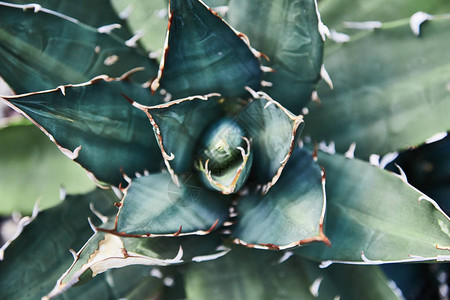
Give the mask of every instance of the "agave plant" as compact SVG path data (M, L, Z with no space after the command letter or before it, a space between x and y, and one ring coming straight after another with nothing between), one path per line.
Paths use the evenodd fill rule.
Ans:
M49 298L253 299L401 299L401 292L376 265L391 263L442 262L450 260L450 219L435 201L410 184L401 168L395 173L383 169L400 151L443 138L449 129L450 89L448 34L450 5L433 1L397 1L322 1L319 8L314 0L236 1L170 0L167 11L167 34L161 53L149 52L157 37L143 44L125 21L128 9L118 15L109 1L42 1L37 5L20 1L0 2L0 74L15 94L1 97L5 103L34 123L65 155L82 167L99 188L86 193L89 187L77 174L65 179L81 194L61 195L62 203L19 221L18 233L1 248L0 281L2 297L10 299ZM7 146L4 156L20 157L43 142L27 125L10 124L0 131ZM34 162L39 166L51 164L51 174L30 179L19 187L24 194L40 189L40 181L60 185L67 163L45 145L45 159ZM8 213L19 205L13 197L4 204ZM156 16L150 8L145 21ZM153 4L134 2L144 8ZM14 168L18 161L4 163ZM323 25L319 10L328 26Z

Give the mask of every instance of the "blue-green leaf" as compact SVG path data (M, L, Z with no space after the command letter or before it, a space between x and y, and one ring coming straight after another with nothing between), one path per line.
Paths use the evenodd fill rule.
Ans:
M96 76L104 74L113 77L117 77L135 68L140 67L144 68L145 72L135 73L131 78L140 82L147 81L156 75L157 66L155 61L150 59L141 49L126 46L125 41L111 34L102 33L97 29L79 22L71 18L43 8L39 10L33 11L34 6L25 6L9 4L1 2L0 7L0 59L2 63L0 74L4 79L17 94L53 89L60 85L86 82Z
M94 224L99 225L99 221L94 213L90 209L90 203L98 212L107 215L115 212L113 204L116 198L112 192L97 190L86 195L68 196L60 205L42 212L32 221L4 252L4 259L0 264L0 283L1 297L8 299L35 299L43 296L50 291L58 277L69 267L73 260L68 249L79 249L92 233L87 219L90 218Z
M250 194L239 198L237 208L239 213L238 222L235 226L234 234L235 242L252 248L275 249L286 249L316 241L321 241L328 245L330 244L323 230L326 204L324 187L325 179L319 166L314 160L312 155L304 149L297 149L289 161L277 184L264 195L256 194Z
M250 0L231 0L229 6L229 10L226 17L230 24L247 35L253 47L267 55L270 61L264 62L265 66L273 69L273 71L265 72L262 79L272 84L261 88L273 98L295 114L299 114L302 108L309 102L319 80L323 56L323 42L319 28L319 21L314 0L284 0L280 1Z
M216 227L224 223L228 217L228 211L229 199L221 194L211 191L200 184L194 177L181 178L180 188L172 181L170 175L166 174L154 174L134 179L127 189L119 211L114 231L124 235L149 237L154 236L175 236L189 234L207 234Z
M323 261L327 264L335 262L346 262L364 264L378 264L391 262L446 261L450 260L449 250L450 242L450 225L449 218L440 209L435 202L405 182L406 179L356 159L347 159L340 155L330 155L320 153L319 162L323 165L327 173L327 221L326 233L332 243L332 247L324 247L318 244L295 250L300 254L315 260Z
M210 95L190 97L151 107L139 104L138 100L132 104L144 111L147 115L153 127L154 133L159 145L166 165L174 181L178 183L178 174L191 173L194 165L194 157L197 145L208 125L209 125L223 115L217 94Z
M284 167L288 161L293 150L297 143L304 126L303 117L294 115L264 93L258 93L254 95L255 99L242 110L236 117L237 121L247 132L252 141L252 149L254 152L254 157L253 172L259 184L264 185L262 190L267 191L276 183L282 173Z
M123 93L146 104L153 105L161 102L160 97L151 95L148 90L143 88L136 84L118 79L116 80L104 77L99 77L85 84L65 86L52 90L5 98L10 104L30 119L55 142L62 151L92 173L97 179L111 184L118 185L123 182L123 173L133 176L136 172L153 171L159 171L162 165L162 158L150 125L145 114L132 106L120 93Z
M255 90L259 89L262 75L260 63L244 40L217 15L212 12L207 6L197 0L171 0L169 10L169 28L166 40L165 52L161 64L157 79L151 84L154 91L159 87L166 90L176 98L181 98L196 95L201 95L216 92L225 97L239 96L248 94L244 87L248 86Z
M332 266L326 269L320 269L315 263L294 256L285 261L289 253L284 256L278 252L272 252L233 248L231 252L223 258L199 264L190 264L185 275L185 286L187 299L191 300L224 300L228 299L239 300L257 299L261 300L284 299L328 299L347 299L354 300L365 299L369 300L390 299L398 299L391 287L387 279L379 268L374 266L348 266L340 265Z

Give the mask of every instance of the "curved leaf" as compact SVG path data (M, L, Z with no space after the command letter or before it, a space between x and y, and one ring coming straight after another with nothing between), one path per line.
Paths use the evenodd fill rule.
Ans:
M115 231L125 236L130 235L137 235L147 237L164 235L169 236L175 236L189 234L206 234L213 230L216 226L224 223L228 217L229 199L204 187L193 177L183 179L180 187L175 185L168 174L153 174L134 179L130 184L122 201L115 225Z
M292 257L286 262L279 262L283 260L281 253L234 248L227 256L214 261L189 265L185 278L185 286L187 299L201 300L206 299L259 299L263 300L276 299L367 299L375 300L380 299L398 299L389 286L388 280L378 268L373 266L335 266L325 269L319 269L317 265L313 263L298 257Z
M145 68L145 72L135 73L133 79L142 82L146 81L156 75L157 64L139 49L126 46L124 41L111 34L101 33L96 29L83 24L63 15L44 9L34 12L34 6L25 6L0 3L0 59L2 63L1 75L17 94L57 88L59 85L85 82L96 76L104 74L113 77L118 77L134 68L141 67Z
M0 129L0 188L2 195L0 210L0 215L10 215L14 210L26 214L30 214L36 201L40 199L39 206L44 209L59 203L60 186L64 188L68 193L86 192L94 188L93 183L89 180L84 171L59 152L49 140L32 125L18 125Z
M336 88L332 91L325 87L318 90L323 105L318 106L314 102L309 106L310 114L304 117L308 126L304 133L310 135L314 141L334 141L338 152L345 152L351 143L356 143L355 155L361 158L367 158L374 153L381 155L423 143L426 139L439 132L450 130L450 120L446 114L450 109L450 94L447 89L450 78L450 55L447 38L450 20L432 20L423 25L421 37L415 37L411 31L408 18L384 23L382 27L376 31L363 31L356 34L351 31L345 31L351 34L351 41L343 45L330 45L326 52L325 63ZM376 1L370 4L378 8L369 12L377 17L389 10L393 11L391 4L383 5L384 1ZM436 1L414 1L416 9L433 2L437 11L442 3ZM359 21L359 10L353 9L347 12L358 13L358 16L346 15L339 21L355 20ZM401 1L410 11L413 6L410 1ZM365 1L360 1L359 5L370 5ZM446 5L449 12L450 6Z
M320 240L329 246L328 238L324 235L323 226L326 203L324 186L325 180L321 173L321 169L313 159L312 155L304 149L297 149L291 158L277 184L264 195L252 194L239 198L237 209L239 213L239 220L234 231L235 242L252 248L275 249L285 249Z
M164 55L160 67L158 78L151 84L154 92L159 86L166 90L176 98L179 98L216 92L225 97L233 97L248 94L244 88L248 86L255 90L259 89L262 72L260 68L260 63L244 40L216 14L211 11L206 5L197 0L171 0L169 10L169 29L167 35Z
M193 167L196 148L207 126L219 118L223 115L219 104L219 100L216 93L204 96L197 96L173 101L168 103L150 107L133 102L133 105L142 110L146 113L153 127L156 139L157 139L166 165L174 181L178 183L177 174L190 173Z
M320 154L319 161L324 167L327 173L327 234L332 244L331 248L320 245L311 245L295 251L309 258L327 263L338 262L345 262L367 264L377 264L391 262L438 261L446 261L450 259L449 251L450 239L450 226L449 219L438 208L434 201L409 185L396 175L361 161L347 159L339 155Z
M286 163L287 163L292 152L304 127L303 117L294 115L288 111L278 103L263 93L254 94L255 100L245 107L237 116L237 121L247 132L252 140L252 148L254 151L254 157L253 172L259 184L264 184L263 190L266 191L276 183L279 178Z
M124 183L123 172L134 176L135 172L152 171L159 171L162 163L162 158L156 141L153 136L151 127L145 115L125 100L120 94L124 93L147 104L153 105L160 102L160 98L156 96L151 96L147 90L134 83L103 77L99 77L87 83L74 86L67 86L53 90L5 98L13 106L38 125L62 151L88 170L99 180L116 185Z
M94 223L99 224L95 214L91 212L89 204L93 202L94 208L104 214L115 213L113 203L116 198L113 193L99 190L85 195L69 196L58 206L41 212L33 222L26 226L21 234L4 252L5 259L0 264L0 287L3 297L10 299L35 299L44 296L52 287L59 276L74 260L67 249L73 248L77 249L82 246L92 233L87 218L91 218Z
M113 269L127 267L134 265L163 266L176 265L188 261L205 261L218 258L229 252L228 248L221 246L222 242L220 236L214 234L205 239L204 237L192 237L166 238L162 237L158 238L128 238L115 235L102 231L95 231L94 235L87 242L76 255L75 260L68 270L60 277L52 291L48 295L49 298L59 295L67 290L71 291L73 286L87 281L98 275ZM162 277L163 275L159 269L155 269L156 273Z
M265 86L262 90L266 92L273 98L295 114L299 114L302 108L309 102L319 80L323 56L323 41L320 33L315 1L311 0L255 1L231 0L229 6L229 10L225 18L236 28L248 35L253 47L267 55L270 60L265 65L275 70L271 72L266 72L262 79L273 84L270 86Z

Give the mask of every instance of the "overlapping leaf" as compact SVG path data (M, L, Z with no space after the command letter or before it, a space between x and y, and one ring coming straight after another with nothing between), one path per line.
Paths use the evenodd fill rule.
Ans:
M102 77L87 83L74 86L68 86L53 90L8 98L6 100L32 120L55 141L62 151L91 172L98 180L117 185L123 181L123 172L133 177L135 172L152 171L159 171L162 164L162 159L158 145L152 133L152 128L144 113L135 108L120 95L124 93L134 99L139 99L143 104L154 105L161 101L158 96L153 96L145 89L134 83Z
M189 261L193 261L200 262L215 259L229 253L229 248L221 246L222 239L217 235L212 235L207 239L200 237L158 238L132 238L122 237L102 231L96 231L93 235L77 254L76 258L72 265L60 278L48 296L53 297L61 294L78 283L87 281L100 274L109 270L119 268L135 265L144 265L158 267L177 265Z
M303 119L301 116L295 116L279 104L263 93L259 93L256 98L239 113L236 118L238 122L247 132L252 141L252 149L254 152L254 159L253 170L258 183L264 185L265 192L276 183L296 144L304 126Z
M93 203L96 209L104 214L115 213L113 203L116 198L113 193L104 191L96 191L84 196L69 196L58 206L40 213L34 221L26 227L22 233L6 250L4 254L5 260L0 263L0 287L3 297L11 299L30 299L43 296L50 291L56 280L70 265L73 259L68 250L72 248L76 249L80 248L92 233L87 218L91 218L93 224L99 224L97 217L90 210L89 204Z
M321 245L311 245L295 251L312 259L329 263L338 261L368 264L376 264L390 262L437 261L449 259L450 231L450 225L449 218L440 210L435 202L412 187L397 176L361 161L347 159L339 155L320 154L318 159L327 172L327 222L326 233L332 243L332 247L325 247Z
M166 40L165 51L157 79L152 83L152 91L160 87L166 90L176 98L182 98L194 95L217 92L224 96L239 96L247 94L245 87L248 86L255 90L259 90L262 72L260 68L260 63L244 40L218 16L202 3L196 0L171 0L169 10L169 28Z
M263 79L273 84L262 88L270 96L295 114L299 114L302 108L310 101L312 93L315 89L320 76L323 54L323 41L319 29L319 21L316 12L315 1L309 0L297 1L293 0L273 1L252 1L232 0L229 5L229 9L226 18L236 29L243 32L248 36L253 47L267 55L270 61L263 63L275 71L265 73Z
M235 248L226 256L217 260L189 266L188 270L185 276L185 286L187 298L199 300L211 299L297 299L398 299L390 287L387 279L377 267L369 266L362 267L348 266L333 266L327 269L319 269L316 264L296 257L280 263L283 259L280 253L241 249Z
M229 199L222 195L211 191L203 186L194 177L184 178L179 187L172 181L170 175L166 174L154 174L134 179L126 191L117 219L115 231L127 235L136 235L149 236L160 235L175 236L189 234L207 234L216 227L224 223L228 217L228 211Z
M324 187L325 181L320 168L310 153L303 149L297 149L289 161L277 184L264 195L256 194L241 197L238 203L239 221L236 226L233 234L236 238L235 242L250 247L276 249L285 249L316 241L321 241L329 245L329 242L323 231L326 203Z
M138 73L132 78L143 83L156 75L157 65L142 50L126 46L125 41L111 34L101 33L95 28L88 26L68 17L43 9L34 11L34 6L9 5L1 2L0 19L0 59L2 63L0 74L17 94L56 88L60 85L86 82L96 76L104 74L114 77L118 77L134 68L143 67L145 72Z
M351 143L356 143L356 156L365 158L374 153L381 155L420 144L433 135L450 129L450 120L446 114L450 109L450 94L447 89L450 78L450 55L447 38L450 20L433 20L422 25L422 34L417 38L410 30L409 15L404 19L386 19L385 15L396 11L391 4L379 4L385 1L351 1L352 6L361 7L366 13L360 16L360 9L345 9L345 14L339 18L332 12L334 5L324 3L323 17L337 27L343 21L363 21L380 19L386 21L381 29L355 32L348 29L344 32L350 34L351 41L342 45L329 45L326 55L325 63L336 88L332 91L323 86L318 90L322 105L310 104L310 114L304 118L308 126L305 132L317 141L335 141L337 151L345 152ZM401 1L395 4L407 8L405 11L412 14L416 10L425 9L431 14L450 10L450 5L435 1ZM350 2L336 1L340 7L348 7L342 4Z
M192 171L197 144L208 125L222 116L223 114L220 108L218 96L214 95L209 95L205 96L197 96L178 100L152 107L140 105L146 103L132 103L137 107L146 112L149 118L163 155L166 165L176 183L178 174L188 173Z

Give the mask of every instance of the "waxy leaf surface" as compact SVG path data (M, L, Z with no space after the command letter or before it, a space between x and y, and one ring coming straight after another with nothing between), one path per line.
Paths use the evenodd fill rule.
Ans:
M252 148L254 152L254 160L253 169L258 183L265 185L266 190L276 183L296 144L304 126L303 119L301 116L295 116L280 105L265 95L261 94L240 112L236 118L238 123L247 131L249 137L252 141Z
M134 235L150 236L155 234L173 236L188 233L206 234L211 228L219 226L225 222L228 216L228 198L216 192L211 191L205 187L193 177L187 178L181 178L180 188L173 182L169 174L154 174L134 179L127 190L118 215L116 232Z
M4 260L0 264L0 286L2 297L9 299L35 299L43 296L50 291L58 278L70 265L73 260L72 256L69 252L70 248L79 249L92 234L87 218L91 219L93 223L99 225L99 221L95 215L90 209L90 203L94 204L95 209L106 215L115 212L113 204L117 199L112 192L98 190L88 194L76 196L68 196L60 205L39 213L36 219L26 226L21 234L4 252Z
M205 300L210 299L234 299L238 300L255 299L267 300L274 299L367 299L373 300L384 299L398 299L390 287L388 281L380 269L373 266L335 266L325 269L320 269L316 264L298 257L292 257L281 263L282 257L281 253L234 248L231 252L224 257L216 260L199 264L189 264L185 277L185 286L187 299Z
M409 16L400 20L391 14L401 10L393 8L390 2L382 1L352 1L350 5L360 7L369 15L370 10L370 20L379 19L385 22L380 29L360 31L342 29L340 23L344 21L367 21L369 16L361 16L359 9L346 9L346 14L338 18L328 6L335 7L329 2L324 3L323 16L325 23L328 17L331 23L350 36L350 42L342 44L327 44L325 59L325 65L334 83L334 91L322 84L318 91L322 104L311 103L309 107L310 114L304 117L308 126L304 131L315 141L335 142L337 151L344 153L352 143L356 143L355 156L366 159L373 153L381 155L421 144L436 133L450 130L450 119L447 114L450 109L450 55L448 37L450 26L450 20L432 20L422 24L420 37L415 36L410 29ZM422 9L431 14L450 10L450 5L437 1L400 1L395 3L411 14ZM348 1L336 1L340 5ZM391 15L390 19L386 18L385 14Z
M321 241L325 243L329 243L323 231L326 201L323 187L324 181L320 167L313 159L312 155L304 149L297 149L287 164L285 169L278 182L265 195L253 194L239 198L237 209L239 213L238 222L234 231L235 242L243 244L249 247L260 247L274 249L282 249L289 248L315 241Z
M311 94L315 89L320 76L323 54L323 41L319 31L318 18L314 1L310 0L255 1L231 0L229 6L229 10L226 17L230 24L247 35L253 47L268 56L270 61L263 61L263 65L273 68L274 72L264 72L263 80L270 82L272 86L263 87L262 90L268 93L273 98L295 114L299 114L301 110L311 99Z
M145 107L135 104L138 107L147 113L152 124L155 136L158 141L167 166L171 173L179 174L191 172L194 164L194 157L197 145L208 125L219 118L223 115L217 97L213 96L199 96L174 101L164 104L152 107Z
M134 107L120 94L123 93L146 104L153 105L161 101L159 97L151 95L148 90L143 88L136 84L128 82L103 78L81 85L64 87L64 93L59 89L9 98L6 100L40 126L41 130L48 133L65 152L73 155L75 161L94 174L98 180L117 185L123 181L123 172L133 177L135 172L152 171L159 171L162 165L162 159L158 145L152 133L152 128L145 114Z
M259 90L262 74L260 63L244 40L233 31L220 17L209 10L207 6L196 0L174 0L170 2L169 29L167 37L164 58L161 63L157 81L153 81L152 88L156 89L159 84L176 98L180 98L200 94L205 94L216 92L224 96L239 96L248 94L244 87L248 86L255 90Z
M450 223L448 218L433 205L433 201L395 175L372 165L356 159L351 160L339 155L319 154L319 163L323 165L327 173L327 202L326 233L333 247L324 247L318 244L298 249L298 253L315 260L330 262L340 261L357 263L376 264L388 262L403 261L449 260L450 230Z
M17 94L53 89L60 85L86 82L96 76L104 74L113 77L118 77L134 68L143 67L145 72L136 73L132 78L143 83L156 75L157 65L142 50L126 46L125 41L111 34L100 33L97 29L75 21L47 10L43 10L36 12L31 8L25 10L20 7L12 7L0 3L0 59L2 63L0 74Z

